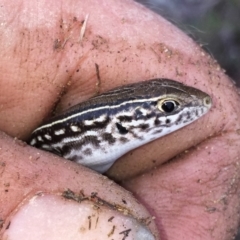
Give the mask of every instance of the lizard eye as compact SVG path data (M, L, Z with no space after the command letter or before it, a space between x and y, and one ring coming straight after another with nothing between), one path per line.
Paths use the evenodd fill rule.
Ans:
M163 100L165 101L160 101L158 104L158 106L159 110L166 113L170 113L173 112L178 106L179 104L180 103L175 100Z

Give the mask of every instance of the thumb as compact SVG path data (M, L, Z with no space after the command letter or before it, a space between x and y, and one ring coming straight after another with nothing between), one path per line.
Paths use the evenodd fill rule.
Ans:
M122 239L127 236L132 239L155 239L157 232L151 217L147 212L133 197L130 193L115 184L104 176L96 174L90 170L66 160L60 160L52 154L46 153L39 154L37 150L30 147L26 146L17 140L13 140L4 134L0 134L0 142L2 153L0 157L0 164L1 174L0 176L1 188L0 206L2 206L0 212L1 226L0 239L93 239L110 237L116 239Z

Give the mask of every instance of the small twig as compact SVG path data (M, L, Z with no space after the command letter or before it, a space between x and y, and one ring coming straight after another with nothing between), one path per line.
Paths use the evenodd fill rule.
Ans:
M97 90L97 94L101 93L100 92L101 80L100 75L99 66L96 62L95 64L97 79L97 83L96 84Z
M126 240L126 239L129 235L129 234L131 231L131 229L127 229L127 230L121 232L118 234L123 234L123 236L122 240Z
M85 32L88 19L89 15L88 13L85 18L82 26L80 32L80 37L79 41L82 42Z

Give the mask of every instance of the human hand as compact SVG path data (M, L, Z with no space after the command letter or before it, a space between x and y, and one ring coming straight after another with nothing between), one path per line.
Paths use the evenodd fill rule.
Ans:
M186 36L162 18L131 1L97 1L77 1L51 2L41 0L40 2L21 1L17 2L3 1L1 5L1 65L0 127L2 131L13 137L27 139L33 129L39 125L51 112L58 100L58 112L99 93L124 84L159 77L174 79L203 90L212 96L214 105L211 111L198 121L172 134L137 149L123 157L109 170L108 175L119 181L137 197L137 201L126 191L104 177L76 164L53 155L25 145L9 137L2 133L0 139L1 153L0 157L1 179L0 218L3 222L1 238L16 239L48 239L70 239L74 232L73 238L90 239L111 237L115 239L121 239L127 234L135 239L134 230L140 240L145 229L139 218L150 222L149 229L157 236L158 230L162 239L229 239L236 232L239 206L238 200L239 172L238 168L239 144L239 97L234 86L215 62ZM164 165L160 165L181 152L180 156ZM150 212L150 216L139 203L140 201ZM150 217L155 216L156 228ZM99 79L96 71L96 63L99 67ZM91 205L98 205L97 210ZM84 20L87 26L84 31ZM131 232L123 232L131 228Z

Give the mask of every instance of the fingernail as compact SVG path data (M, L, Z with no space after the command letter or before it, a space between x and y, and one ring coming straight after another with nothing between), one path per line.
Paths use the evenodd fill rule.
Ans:
M116 240L129 239L153 240L155 239L153 235L145 225L130 215L128 210L111 204L104 201L96 196L85 197L83 194L77 195L70 191L62 195L49 194L45 193L38 194L30 199L23 202L15 211L5 224L8 226L3 235L3 239L7 239L11 240L20 239L34 240L47 239L55 240L68 239L70 240L75 239L87 240L92 239L112 239Z

